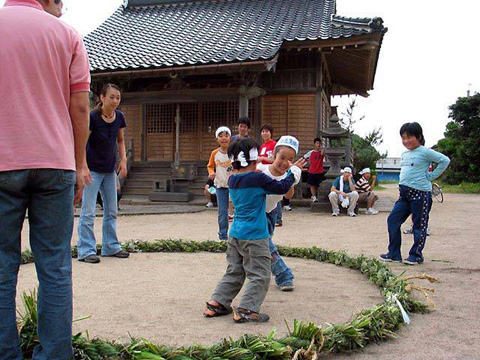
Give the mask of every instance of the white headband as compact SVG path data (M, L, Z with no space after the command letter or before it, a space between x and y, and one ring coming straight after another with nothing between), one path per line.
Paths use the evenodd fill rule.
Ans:
M237 161L239 161L242 167L246 167L249 165L246 159L245 155L243 151L242 151L237 155L237 159L232 156L231 160L232 162ZM256 148L252 148L249 152L249 160L250 162L255 161L258 159L258 151Z
M280 138L276 144L275 148L277 148L279 146L287 146L291 148L295 151L296 154L298 154L299 146L299 142L295 137L287 135L285 135Z
M227 132L231 137L231 131L228 127L224 126L222 126L217 129L215 135L217 139L220 134L220 133L225 132Z
M366 173L370 173L371 171L371 169L370 168L366 168L359 172L360 175L364 175Z

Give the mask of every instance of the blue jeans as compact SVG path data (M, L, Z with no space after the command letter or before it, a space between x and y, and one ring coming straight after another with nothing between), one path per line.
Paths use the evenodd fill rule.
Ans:
M118 240L117 233L117 201L116 178L115 172L107 173L100 173L91 171L92 180L91 184L85 186L82 199L82 205L78 228L78 259L81 260L88 256L97 254L96 243L94 232L94 223L96 211L96 201L98 192L100 191L103 201L102 249L101 254L105 256L113 255L122 250Z
M283 207L282 201L280 201L277 203L276 214L276 222L278 223L282 223L283 212L282 205Z
M218 220L219 230L218 235L220 240L227 241L228 239L229 218L228 217L229 196L229 192L228 188L217 188L216 190L218 210Z
M74 355L71 344L72 334L72 275L71 242L73 227L73 206L75 175L74 171L47 169L31 169L0 172L0 359L18 360L22 358L16 323L16 306L15 302L18 273L21 260L21 232L27 208L30 231L30 245L35 258L35 265L39 282L37 310L38 314L38 332L40 344L35 347L33 356L34 360L55 359L68 359Z
M409 260L416 261L423 261L423 256L422 252L426 241L429 216L432 204L432 196L431 192L421 191L413 189L403 185L399 186L400 195L391 212L387 220L389 236L388 256L395 260L402 260L401 249L401 226L408 218L412 213L413 227L414 243L409 252Z
M272 240L276 222L277 218L277 213L275 209L271 212L266 214L269 233L269 246L271 257L271 271L273 276L275 276L275 281L278 286L292 285L293 283L294 276L291 270L285 263L282 258L278 253L277 247L275 245Z

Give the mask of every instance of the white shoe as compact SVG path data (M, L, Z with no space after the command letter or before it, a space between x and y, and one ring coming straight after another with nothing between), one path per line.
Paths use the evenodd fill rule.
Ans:
M318 198L316 196L312 196L311 198L312 202L318 202Z
M290 205L286 205L285 207L284 205L284 210L289 211L293 210L292 209Z
M352 217L356 217L356 213L353 211L349 212L351 211L349 211L347 212L348 216Z
M379 211L373 208L369 208L366 212L367 215L375 215L379 213Z
M336 217L339 216L339 212L340 214L339 210L335 210L334 212L333 210L332 216Z
M215 205L211 202L208 202L206 205L207 208L213 208L214 206Z

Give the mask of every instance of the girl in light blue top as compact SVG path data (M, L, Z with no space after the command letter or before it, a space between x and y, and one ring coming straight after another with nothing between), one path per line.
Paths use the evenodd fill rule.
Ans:
M388 253L380 255L381 259L387 261L402 262L401 247L401 226L412 214L414 243L410 250L408 258L404 260L405 264L413 265L422 263L424 259L422 252L425 245L430 211L432 204L432 186L431 182L440 176L448 166L450 162L449 158L442 154L424 146L425 142L421 126L415 122L404 124L400 130L402 142L408 151L403 153L401 159L401 167L399 187L400 195L387 220L389 236ZM433 172L428 172L432 162L438 164Z

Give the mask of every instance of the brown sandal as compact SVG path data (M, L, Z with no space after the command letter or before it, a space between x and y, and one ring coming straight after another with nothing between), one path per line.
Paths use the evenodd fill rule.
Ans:
M221 304L215 305L211 304L208 302L206 302L206 306L203 313L205 317L211 318L212 317L223 316L232 313L232 308L230 307L225 307L225 306Z
M240 308L235 308L234 310L234 314L233 318L236 324L237 323L255 322L262 323L267 322L269 319L269 315L261 313L256 313L246 309Z

